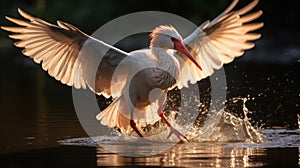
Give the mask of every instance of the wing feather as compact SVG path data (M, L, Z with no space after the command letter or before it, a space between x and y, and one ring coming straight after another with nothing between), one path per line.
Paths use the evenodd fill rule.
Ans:
M22 53L31 58L37 63L41 64L43 69L49 73L49 75L60 81L64 84L78 88L86 88L87 86L98 94L102 94L107 97L120 94L122 88L118 88L113 91L111 89L111 79L113 75L115 67L118 66L122 59L129 54L87 35L71 24L61 21L57 21L57 25L51 24L39 18L33 17L22 10L18 9L19 14L23 17L23 19L19 19L6 16L5 18L9 21L16 24L18 26L1 26L2 29L12 33L8 36L17 41L13 44L18 47L23 48ZM82 48L86 46L90 51L81 52ZM125 81L118 81L121 87ZM98 66L104 66L102 68L98 68ZM97 71L94 75L92 71ZM103 58L101 62L99 58ZM99 65L97 63L99 61Z
M246 50L253 48L255 44L251 41L261 38L260 34L251 32L260 29L263 25L263 23L248 23L260 17L262 14L261 10L251 13L247 13L256 6L259 0L254 0L242 9L235 11L231 11L235 6L239 0L234 0L229 7L211 22L207 21L202 24L192 33L184 39L184 42L191 53L203 69L202 71L197 70L191 61L184 59L181 53L177 52L175 56L181 59L180 63L181 67L181 71L178 83L178 87L181 88L188 85L188 82L193 83L213 74L214 69L219 69L225 64L232 62L237 57L243 55ZM187 73L196 73L191 75Z

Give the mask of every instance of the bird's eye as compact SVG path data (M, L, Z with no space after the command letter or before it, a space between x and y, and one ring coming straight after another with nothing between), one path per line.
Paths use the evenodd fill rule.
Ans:
M171 40L174 42L180 41L179 40L173 37L171 37Z

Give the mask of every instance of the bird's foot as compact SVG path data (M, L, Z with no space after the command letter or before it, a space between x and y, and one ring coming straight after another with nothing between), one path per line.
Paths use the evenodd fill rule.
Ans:
M168 138L170 138L172 134L176 135L178 139L182 142L188 141L187 137L185 136L176 129L173 127L171 125L165 117L163 112L162 111L160 106L158 109L158 114L161 118L166 124L170 129L170 131L167 137Z
M170 130L168 137L167 135L167 138L170 138L173 133L179 140L183 142L188 141L188 138L181 133L176 129L171 126L170 127L169 126Z

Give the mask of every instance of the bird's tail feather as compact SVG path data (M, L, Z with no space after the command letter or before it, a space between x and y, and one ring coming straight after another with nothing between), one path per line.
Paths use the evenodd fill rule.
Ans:
M131 134L135 132L133 130L130 126L130 117L127 115L125 115L129 113L122 112L127 108L122 106L126 106L126 101L123 96L121 96L113 101L107 108L102 111L96 116L97 120L101 121L101 124L113 128L119 128L122 133L128 135L133 135ZM157 110L157 102L154 102L146 108L145 109L143 117L139 115L139 119L135 118L134 119L135 122L138 129L142 132L141 128L146 126L148 124L152 124L160 119L156 112Z
M101 121L102 126L103 125L107 125L109 127L117 127L117 122L119 109L122 97L120 97L115 100L105 109L99 113L96 117L97 120Z

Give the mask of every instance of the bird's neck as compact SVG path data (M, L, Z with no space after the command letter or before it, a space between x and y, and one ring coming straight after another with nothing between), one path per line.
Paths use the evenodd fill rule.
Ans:
M177 59L173 56L172 56L170 51L169 53L166 49L157 47L151 47L151 51L153 55L157 58L158 65L159 67L162 71L158 71L162 74L159 75L166 76L166 75L170 78L174 78L176 82L177 78L178 80L179 72L179 63Z

